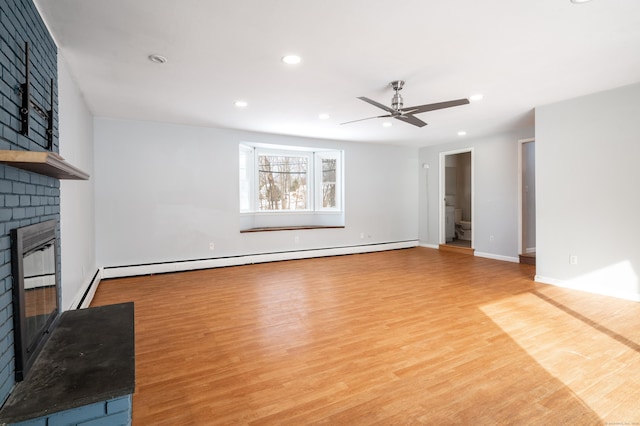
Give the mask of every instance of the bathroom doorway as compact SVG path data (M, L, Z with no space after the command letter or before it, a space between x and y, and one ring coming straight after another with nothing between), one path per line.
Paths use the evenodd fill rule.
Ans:
M445 245L473 249L473 216L474 212L473 203L473 152L472 148L440 153L440 201L441 205L440 212L440 244Z
M519 215L518 219L519 227L519 253L520 263L535 264L536 252L536 228L535 163L535 139L524 139L519 141L518 161L519 179L518 191L519 201Z

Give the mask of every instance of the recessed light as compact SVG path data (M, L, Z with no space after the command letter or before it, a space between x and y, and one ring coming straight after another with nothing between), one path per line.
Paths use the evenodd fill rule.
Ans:
M283 57L282 58L281 60L285 63L289 65L295 65L300 63L301 61L301 57L296 55L287 55Z
M392 123L390 122L383 122L382 125L384 127L391 127L392 125Z
M569 0L572 2L570 3L576 4L580 4L589 2L592 0Z
M156 54L152 54L148 56L148 59L152 62L159 64L163 64L167 62L168 60L167 58L161 55Z
M464 136L468 133L465 131L459 131L457 132L458 136Z
M322 114L319 114L318 118L322 120L326 120L330 118L329 114L324 113L320 113Z
M469 99L472 101L478 101L483 99L483 95L479 93L477 94L471 95Z
M245 101L239 100L234 103L234 104L236 107L243 108L248 106L248 103Z

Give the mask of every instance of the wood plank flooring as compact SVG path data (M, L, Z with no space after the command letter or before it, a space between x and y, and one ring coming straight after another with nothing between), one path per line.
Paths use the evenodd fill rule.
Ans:
M136 391L133 398L133 425L322 424L342 425L379 424L541 424L599 425L608 422L640 423L640 304L533 283L535 267L419 248L385 252L242 266L181 273L106 280L101 283L92 306L129 301L135 301L136 329Z
M475 251L473 248L469 247L451 244L440 244L438 249L442 252L456 253L459 254L469 255L473 256Z

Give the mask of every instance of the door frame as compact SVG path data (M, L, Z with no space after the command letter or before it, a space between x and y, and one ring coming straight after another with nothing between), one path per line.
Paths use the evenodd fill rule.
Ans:
M528 143L535 142L535 138L518 139L517 167L518 187L518 255L525 254L526 248L524 247L523 236L524 227L523 220L523 208L524 196L522 188L523 182L523 169L522 165L524 144Z
M445 172L446 164L445 160L447 155L453 155L465 153L470 153L471 157L471 206L472 212L471 219L472 225L471 248L475 248L475 229L476 231L475 220L476 213L475 204L475 157L473 153L473 147L469 147L448 151L439 152L439 244L446 244L445 213L446 215L445 200L446 191L445 184Z

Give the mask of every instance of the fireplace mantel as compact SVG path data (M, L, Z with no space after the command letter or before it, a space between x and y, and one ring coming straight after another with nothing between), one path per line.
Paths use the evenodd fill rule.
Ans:
M68 163L57 153L45 151L41 152L32 151L0 150L0 164L4 164L21 169L60 179L85 180L90 179L88 174Z

